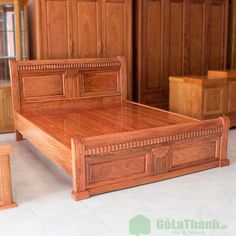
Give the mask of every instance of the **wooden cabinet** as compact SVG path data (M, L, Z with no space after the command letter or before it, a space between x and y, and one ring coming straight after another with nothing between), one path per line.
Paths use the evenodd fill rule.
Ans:
M39 1L33 1L41 3L41 12L40 10L41 21L36 23L39 25L30 26L30 30L33 27L40 27L41 36L40 40L42 44L41 47L42 47L41 56L39 57L46 58L67 58L72 56L72 30L71 5L71 0L43 0ZM37 50L35 51L38 53L41 51Z
M101 6L101 0L88 1L80 0L76 0L76 5L73 9L73 15L72 13L74 25L73 30L74 34L73 36L74 38L73 55L72 57L81 58L93 57L93 56L97 57L101 57L103 53L102 37Z
M182 74L189 75L203 75L207 73L208 65L207 51L208 43L208 11L209 9L207 0L190 0L185 2L186 7L185 16L185 33L184 38L185 42L183 44L184 49L183 54L184 65L184 69ZM176 75L173 73L168 73L171 75Z
M0 133L6 132L10 132L14 131L14 127L13 112L12 102L11 93L11 89L9 84L4 84L0 83L0 104L1 108L0 117Z
M209 0L208 17L209 22L208 25L209 26L208 31L208 69L211 70L222 70L226 69L227 63L227 52L228 30L228 9L229 1L227 0Z
M229 10L230 8L229 15L229 35L228 58L228 68L232 69L236 69L236 0L231 0L229 3Z
M10 76L9 67L9 60L12 59L20 60L24 60L28 58L28 29L27 0L5 0L0 2L0 133L9 132L14 131L13 112L11 94Z
M226 115L230 117L231 122L231 126L236 126L236 71L209 71L207 76L194 76L174 77L170 77L170 111L174 112L195 118L200 119L206 119L215 118Z
M114 1L106 0L101 0L102 8L100 17L101 21L99 25L102 25L101 31L102 39L98 46L102 48L100 49L101 53L100 56L104 57L125 56L127 65L127 71L128 77L127 86L128 96L130 100L133 94L132 71L132 59L133 55L132 51L132 0L112 0Z
M183 66L183 62L182 58L183 50L184 18L183 20L184 2L182 1L152 0L141 0L136 2L135 9L135 63L134 78L136 78L135 84L136 98L139 102L164 108L167 107L168 101L168 79L169 72L175 74L182 74Z
M218 69L216 70L226 69L227 30L228 14L228 0L141 0L136 2L135 9L135 71L137 80L135 83L136 100L140 102L168 109L169 83L168 79L170 75L206 75L208 69Z
M165 60L168 58L164 58L164 52L163 43L166 38L164 38L165 34L163 25L165 21L163 20L164 16L163 8L165 4L165 0L161 0L157 1L148 0L146 1L137 1L135 7L135 35L134 39L136 43L135 44L135 68L134 73L136 92L136 96L138 97L138 101L142 103L146 103L152 105L158 104L163 105L167 103L168 89L168 81L164 79L165 77L165 71L163 58Z
M12 147L8 145L9 146L0 146L0 210L3 210L11 208L16 207L16 205L13 201L12 185L11 174L10 165L10 161L9 156L13 149Z
M213 79L209 79L205 76L186 76L182 77L170 77L170 111L174 112L191 117L199 119L204 119L217 118L222 115L227 113L226 106L224 100L227 92L226 87L226 80L223 78L215 80Z
M128 90L129 98L132 97L132 0L42 0L36 1L30 0L29 2L31 29L30 35L31 39L31 59L46 59L69 58L107 57L114 56L125 56L128 67Z

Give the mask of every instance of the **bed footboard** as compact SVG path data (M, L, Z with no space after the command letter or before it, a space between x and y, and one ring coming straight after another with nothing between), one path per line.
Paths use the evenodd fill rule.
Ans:
M73 188L72 196L74 200L79 200L87 198L91 195L97 194L153 182L191 173L216 167L229 165L229 161L227 158L227 148L229 124L229 119L226 117L218 119L165 127L124 133L107 135L82 139L76 138L72 138L72 158Z

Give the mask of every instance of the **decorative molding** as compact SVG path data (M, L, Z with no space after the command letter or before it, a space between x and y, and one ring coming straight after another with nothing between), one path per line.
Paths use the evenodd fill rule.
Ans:
M146 139L140 140L134 140L129 142L116 144L104 145L105 146L92 147L86 148L86 145L85 148L85 156L99 155L113 152L124 151L130 149L138 148L148 146L176 141L181 141L190 139L194 138L203 137L220 133L224 132L223 131L223 126L219 126L219 127L210 129L200 130L179 134L171 135L160 137L151 137Z
M27 3L27 0L0 0L0 4L12 4L16 3L25 4Z
M79 98L80 96L80 78L79 73L80 72L76 71L74 73L66 71L63 75L63 81L64 93L65 97L70 98Z
M163 146L156 148L152 149L152 153L155 158L162 158L166 156L170 150L170 146Z
M89 63L66 63L60 64L56 63L52 64L29 65L19 65L17 66L17 70L21 71L34 70L45 70L64 69L76 69L91 68L95 68L114 67L119 67L121 66L121 62L119 61L115 61L113 62L99 62Z
M154 171L155 175L166 173L169 171L170 165L170 153L171 147L169 146L160 146L151 150L153 158L154 158Z

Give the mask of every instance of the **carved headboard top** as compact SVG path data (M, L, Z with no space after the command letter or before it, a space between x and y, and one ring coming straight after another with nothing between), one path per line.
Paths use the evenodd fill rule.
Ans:
M17 111L22 111L36 109L63 107L77 105L86 106L91 105L109 103L119 103L126 99L126 69L124 57L117 57L115 58L101 58L79 59L53 60L21 61L17 62L13 60L10 62L11 72L12 90L14 105L14 109Z

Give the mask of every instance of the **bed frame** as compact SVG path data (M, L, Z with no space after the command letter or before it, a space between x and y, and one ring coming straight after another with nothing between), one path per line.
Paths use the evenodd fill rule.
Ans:
M205 121L200 121L190 118L191 122L187 123L105 135L82 138L78 137L72 137L70 146L66 145L53 135L49 134L26 118L24 114L43 110L80 108L84 109L93 109L115 104L132 103L126 100L126 71L125 62L122 57L103 59L49 60L40 61L10 62L16 133L16 140L27 139L45 154L52 161L73 178L72 198L76 200L81 200L93 195L166 179L191 173L216 167L230 165L227 156L227 149L229 122L227 117ZM160 110L153 108L149 108L154 112ZM139 104L140 108L146 106Z

